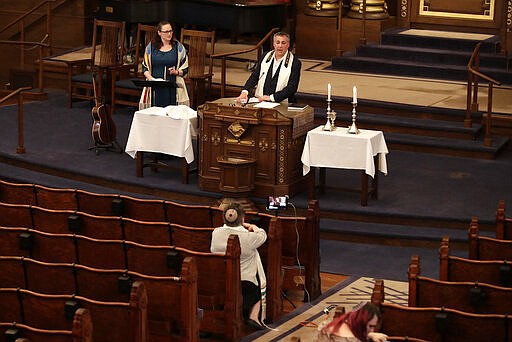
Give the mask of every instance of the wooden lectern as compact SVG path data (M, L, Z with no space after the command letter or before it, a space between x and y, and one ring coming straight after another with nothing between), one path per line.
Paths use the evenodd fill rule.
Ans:
M245 178L254 184L244 184L239 180L230 184L232 193L238 191L232 186L240 187L239 191L246 195L249 188L252 196L261 197L284 195L293 195L306 189L307 184L302 174L302 167L301 156L307 132L314 127L313 108L308 106L302 111L288 111L287 104L281 104L273 108L256 108L252 103L245 106L236 105L234 98L226 98L208 102L198 108L198 114L200 122L200 144L199 148L200 160L198 183L201 190L216 192L225 192L226 175L222 173L226 170L226 161L233 160L244 161L248 163L239 163L245 167L253 165L254 177L249 169L243 173L251 176Z

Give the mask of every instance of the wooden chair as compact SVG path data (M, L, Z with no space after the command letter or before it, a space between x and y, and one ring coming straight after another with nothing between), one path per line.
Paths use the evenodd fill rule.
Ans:
M123 62L125 31L125 22L120 22L94 19L94 24L90 58L79 60L66 62L68 69L68 105L71 109L73 99L94 100L93 87L93 70L97 75L97 80L103 81L98 83L98 97L102 98L104 90L110 90L108 86L104 89L103 83L108 77L108 69L117 65L121 65Z
M189 80L189 90L190 106L195 109L200 105L204 103L208 95L211 88L213 73L213 61L212 57L215 47L215 31L202 31L186 29L182 29L180 41L187 47L187 51L189 64L189 70L186 78Z
M41 207L48 209L75 210L77 210L76 189L67 188L53 188L47 187L40 185L35 185L34 189L36 200L35 205Z
M141 64L143 57L145 48L157 31L157 27L138 23L137 32L134 49L133 62L127 65L111 68L112 75L111 104L112 114L115 110L115 105L117 104L138 107L139 99L141 95L142 88L135 85L132 81L132 79L144 79L142 73Z

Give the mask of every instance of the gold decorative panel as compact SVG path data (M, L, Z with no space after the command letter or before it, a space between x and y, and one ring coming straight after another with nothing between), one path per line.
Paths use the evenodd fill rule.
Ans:
M463 2L457 1L433 0L419 0L419 15L426 16L448 18L461 19L484 20L494 20L495 4L495 0L467 0Z

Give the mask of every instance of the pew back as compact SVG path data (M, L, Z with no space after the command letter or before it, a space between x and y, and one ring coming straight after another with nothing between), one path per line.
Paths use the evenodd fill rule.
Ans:
M8 310L2 310L0 314L0 321L20 322L40 329L55 330L72 330L74 314L78 308L85 308L90 312L94 328L93 333L93 341L119 341L142 342L147 341L146 330L147 332L146 292L143 284L138 282L133 284L129 302L110 302L96 301L85 297L68 295L55 295L43 294L23 289L7 288L0 288L0 297L4 302L13 306Z
M53 330L41 329L28 325L20 323L4 322L0 322L0 341L5 342L10 342L16 339L15 342L26 342L31 341L35 342L39 341L60 342L93 342L93 338L92 333L93 329L91 316L89 310L80 307L75 313L71 330Z
M452 256L449 253L449 237L443 237L439 251L440 262L439 279L443 281L465 281L485 283L499 286L508 287L512 287L512 276L511 265L508 261L494 260L476 260Z
M512 240L506 240L482 236L479 235L478 220L475 216L471 221L469 231L468 229L469 249L469 258L479 260L512 260Z
M391 336L408 336L434 342L451 341L508 341L512 333L512 321L508 315L492 314L474 314L452 309L437 307L409 307L384 302L384 280L376 280L371 301L380 308L382 315L381 332Z
M408 305L411 307L444 307L458 310L470 313L489 314L509 314L512 310L510 303L512 303L512 288L501 287L483 283L475 282L453 282L441 281L419 275L420 265L418 256L412 256L408 274L409 291L408 294Z

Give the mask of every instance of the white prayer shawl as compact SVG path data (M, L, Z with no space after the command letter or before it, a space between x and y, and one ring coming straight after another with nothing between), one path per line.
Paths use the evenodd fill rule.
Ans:
M258 252L256 253L257 273L259 278L261 294L261 311L260 309L261 322L265 322L264 321L266 317L266 278L261 259L259 254Z
M176 97L177 105L183 105L190 106L189 98L188 95L183 77L176 75ZM188 68L188 59L185 47L179 42L177 42L176 46L178 50L178 55L177 70L183 70ZM152 93L150 87L144 87L142 91L141 97L139 101L139 110L151 107L151 99ZM151 55L152 51L151 42L145 47L144 58L142 63L151 73Z
M291 74L291 70L293 63L294 55L288 50L281 60L281 66L279 70L278 81L277 80L276 92L284 89L287 85ZM256 97L264 96L263 91L265 80L268 74L271 65L273 60L275 59L274 56L275 51L273 50L266 54L261 63L259 79L256 89L255 94ZM286 98L283 102L287 102Z

